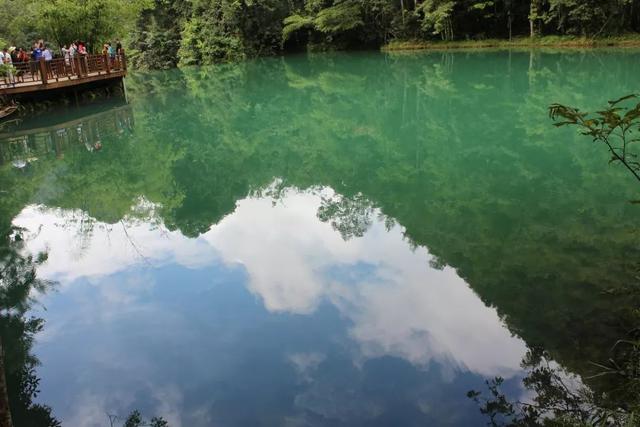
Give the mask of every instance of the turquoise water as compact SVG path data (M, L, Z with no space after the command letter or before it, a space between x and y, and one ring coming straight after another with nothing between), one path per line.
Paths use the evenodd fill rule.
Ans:
M638 198L638 185L626 171L609 164L606 150L568 129L553 128L546 107L554 101L592 110L613 99L639 90L637 51L385 53L301 55L252 61L242 64L134 74L127 78L128 104L113 100L77 110L71 108L38 116L0 134L0 223L25 227L26 251L47 251L49 260L38 268L38 276L55 282L54 290L39 296L31 314L46 321L30 352L39 359L40 401L66 426L107 426L109 413L123 417L136 408L148 417L163 416L173 426L229 426L484 425L486 420L465 393L483 389L485 380L500 376L511 399L526 398L521 362L529 348L542 345L559 365L583 379L593 372L590 361L607 360L610 347L631 325L633 302L618 291L633 282L636 274L638 206L627 202Z

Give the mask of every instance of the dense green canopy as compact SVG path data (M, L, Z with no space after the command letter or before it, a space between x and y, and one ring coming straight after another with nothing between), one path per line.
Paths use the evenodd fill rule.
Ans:
M29 47L33 40L43 38L58 46L76 39L88 41L91 48L99 50L102 42L116 38L127 39L135 65L148 68L168 68L179 64L202 64L307 48L365 48L376 47L393 40L460 40L549 35L601 36L640 31L640 0L316 0L75 0L27 1L1 0L0 5L0 43Z
M152 5L151 0L50 0L45 2L33 0L1 0L0 5L0 40L6 47L10 45L27 48L31 47L33 42L41 39L57 48L77 40L81 40L87 43L89 48L95 51L100 50L103 43L119 37L124 38L135 25L135 21L142 11Z
M148 56L174 58L170 62L188 64L213 62L296 49L359 48L377 47L392 40L414 39L419 40L460 40L494 38L506 39L515 36L568 35L592 37L633 32L640 30L640 2L636 0L372 0L241 0L155 0L155 4L138 23L136 37L132 38L132 48L142 52L138 65L153 67L157 65L155 60L146 60Z

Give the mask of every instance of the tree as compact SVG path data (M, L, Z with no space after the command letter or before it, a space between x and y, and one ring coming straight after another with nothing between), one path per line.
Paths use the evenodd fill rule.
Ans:
M530 31L530 37L532 38L537 36L540 32L538 26L539 24L542 5L541 0L531 0L530 5L529 19Z
M187 7L185 2L161 0L154 0L154 7L141 10L136 20L133 32L128 40L129 51L128 56L132 65L142 69L166 69L176 67L180 59L177 54L181 41L181 27Z
M147 422L143 418L141 414L138 410L134 410L126 419L124 422L123 427L169 427L168 422L161 417L154 417Z
M147 0L52 0L47 2L38 2L32 5L32 13L39 17L38 26L43 32L45 36L50 37L60 46L79 39L87 42L89 48L97 52L101 49L101 44L119 36L124 36L125 32L132 27L137 16L151 4Z
M296 13L284 19L284 26L282 32L284 41L288 40L295 32L304 29L310 29L315 31L324 37L323 41L333 43L340 39L344 40L344 36L364 26L362 3L351 0L339 0L327 6L321 7L319 3L312 1L306 1L304 12Z
M456 0L426 0L419 6L419 11L423 14L422 29L427 32L441 36L443 40L450 41L454 39L453 14L456 4Z

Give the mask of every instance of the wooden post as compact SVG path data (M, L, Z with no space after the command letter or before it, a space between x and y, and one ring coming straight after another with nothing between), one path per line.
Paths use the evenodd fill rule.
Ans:
M121 54L122 66L122 70L126 72L127 70L126 58L124 49L122 49Z
M73 60L75 64L76 73L78 78L82 78L82 71L81 62L78 54L73 57Z
M40 58L39 63L39 67L41 76L41 80L43 85L47 85L48 81L47 69L46 64L44 58Z
M124 94L125 102L126 103L128 104L128 96L125 82L125 78L123 77L121 77L121 82L123 94Z
M109 58L108 54L104 54L103 56L104 64L105 62L106 72L108 74L110 74L111 70L110 61L110 56Z

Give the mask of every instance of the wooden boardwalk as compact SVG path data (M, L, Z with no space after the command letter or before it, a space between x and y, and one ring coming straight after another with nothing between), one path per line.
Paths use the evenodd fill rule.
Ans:
M45 60L15 63L16 76L0 76L0 95L9 97L77 86L95 82L110 80L120 80L127 75L126 57L123 53L112 59L105 55L87 55L77 56L71 59L57 58L50 61Z

